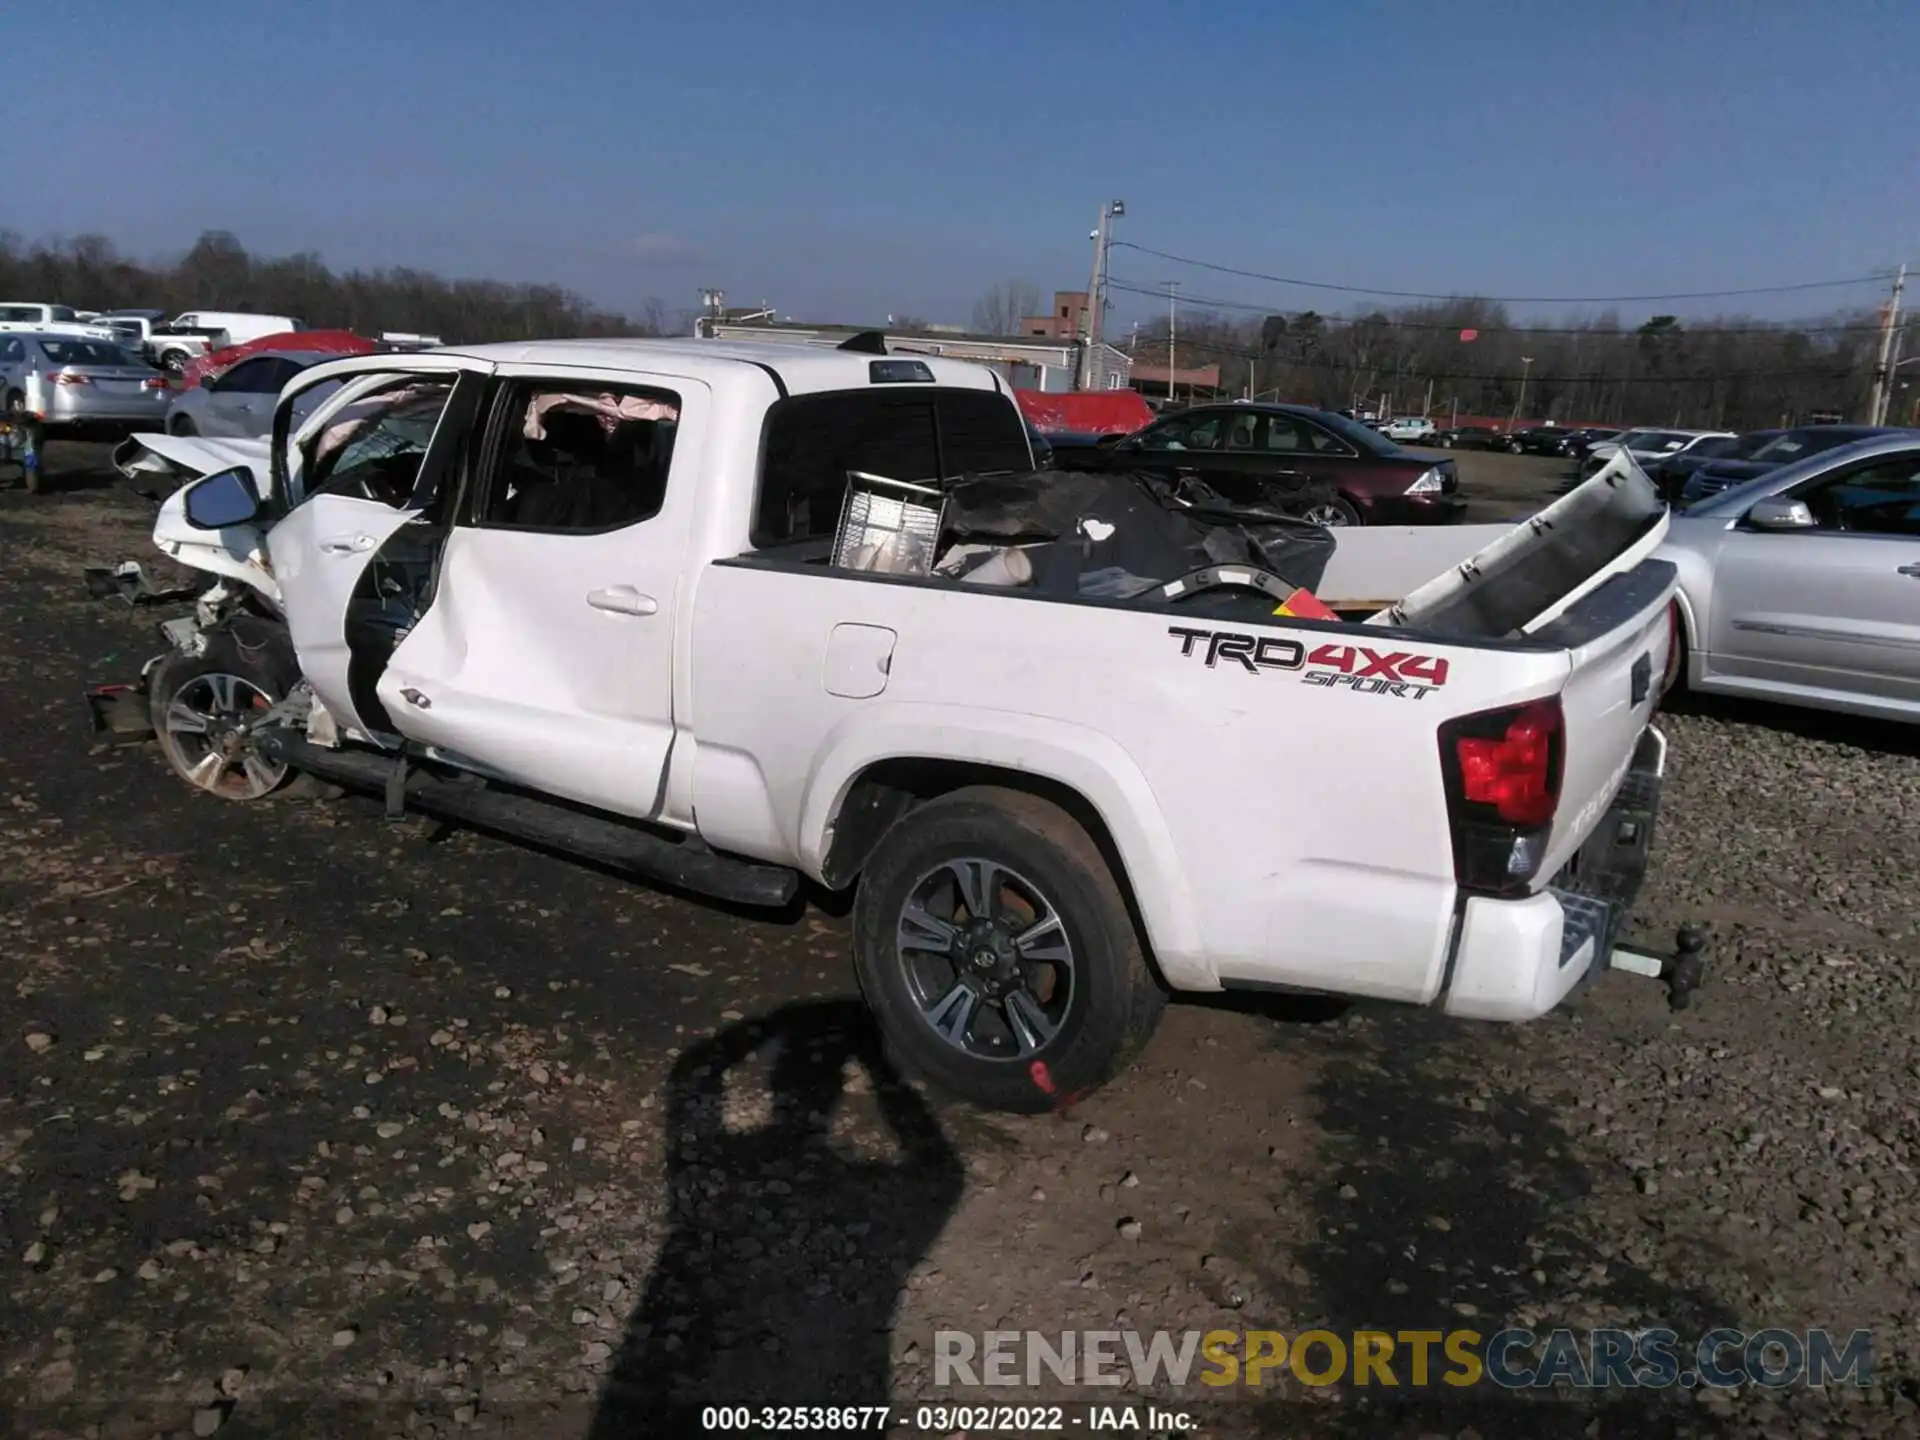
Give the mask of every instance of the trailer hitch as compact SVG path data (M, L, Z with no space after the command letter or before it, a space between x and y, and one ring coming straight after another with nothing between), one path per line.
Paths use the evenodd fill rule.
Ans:
M1609 956L1607 967L1662 980L1668 987L1670 1008L1677 1011L1689 1008L1694 993L1704 982L1708 936L1703 927L1684 925L1677 930L1674 949L1668 953L1616 945Z

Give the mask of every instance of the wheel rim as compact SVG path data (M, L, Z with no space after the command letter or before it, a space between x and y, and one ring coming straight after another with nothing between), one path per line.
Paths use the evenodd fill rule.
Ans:
M174 768L192 785L222 797L239 800L258 799L274 789L285 779L286 767L263 759L254 743L251 728L277 701L249 680L220 671L192 677L174 693L164 713L165 730L161 737Z
M976 857L953 859L922 875L909 890L896 922L896 954L908 991L923 1022L946 1044L976 1060L1007 1061L1029 1060L1057 1036L1074 1001L1075 957L1062 917L1050 898L1024 874L998 862Z
M1352 524L1351 519L1343 506L1336 502L1325 502L1308 507L1304 512L1303 518L1312 523L1324 526L1346 526Z

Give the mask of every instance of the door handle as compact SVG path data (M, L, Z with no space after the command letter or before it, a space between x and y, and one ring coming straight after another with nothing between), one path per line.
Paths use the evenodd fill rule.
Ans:
M586 598L588 605L597 609L614 613L638 616L649 616L657 613L657 603L653 597L641 594L631 586L617 586L590 591Z
M423 710L432 708L432 702L430 698L415 688L406 688L400 692L402 697L412 706Z
M1920 563L1916 563L1897 567L1897 573L1908 576L1920 578Z
M362 534L333 536L319 542L319 548L323 553L331 555L345 555L364 552L372 548L376 542L373 536Z

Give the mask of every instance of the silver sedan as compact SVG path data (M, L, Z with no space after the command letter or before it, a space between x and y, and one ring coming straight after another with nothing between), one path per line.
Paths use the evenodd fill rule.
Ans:
M43 419L48 428L102 424L158 425L164 420L172 393L164 375L111 342L61 334L14 333L0 336L0 385L7 408L16 414L27 409L28 373L37 370L41 383Z
M1682 657L1671 674L1694 689L1891 719L1920 720L1920 431L1899 431L1819 453L1704 501L1673 517L1661 554L1679 566Z

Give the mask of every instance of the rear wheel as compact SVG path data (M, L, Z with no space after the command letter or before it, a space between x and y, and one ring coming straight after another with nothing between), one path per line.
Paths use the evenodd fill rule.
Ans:
M8 418L17 420L25 415L26 411L24 393L19 390L10 390L6 393L5 402L5 407Z
M1363 524L1363 520L1357 508L1343 496L1336 495L1328 499L1313 504L1303 509L1302 518L1312 523L1330 527L1358 526Z
M159 364L166 372L178 376L184 372L189 357L185 351L174 349L165 351L159 356Z
M221 799L252 802L274 794L298 799L324 793L322 784L260 754L252 730L297 682L297 669L263 649L246 649L228 634L214 634L202 655L172 655L156 668L149 682L150 715L157 739L170 768L191 786Z
M1069 1105L1110 1079L1150 1036L1166 1003L1117 882L1097 844L1071 816L1047 800L1013 791L978 786L930 801L901 820L882 843L861 882L854 927L854 962L862 990L902 1068L964 1099L997 1110L1034 1113Z

